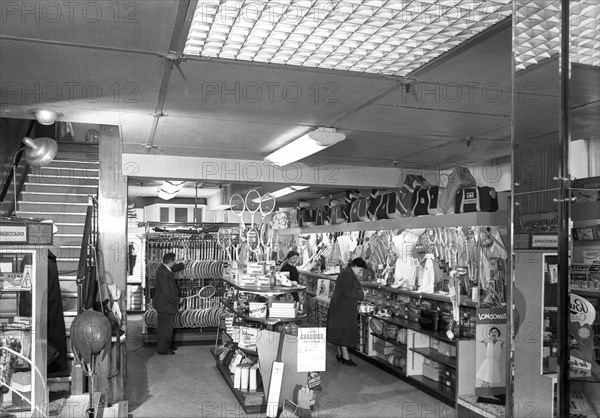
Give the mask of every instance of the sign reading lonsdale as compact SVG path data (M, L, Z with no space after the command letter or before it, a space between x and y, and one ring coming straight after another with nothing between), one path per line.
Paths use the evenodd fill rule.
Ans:
M9 244L52 245L52 235L53 223L24 223L2 222L0 225L0 245Z

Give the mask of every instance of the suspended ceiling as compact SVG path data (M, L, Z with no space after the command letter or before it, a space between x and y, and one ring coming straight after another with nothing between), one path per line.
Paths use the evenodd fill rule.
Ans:
M246 56L235 60L214 52L202 54L202 48L184 50L198 1L151 1L137 2L93 2L93 7L65 2L51 2L54 7L31 1L31 10L20 9L28 2L14 2L16 9L5 9L0 34L1 117L31 118L30 110L37 107L51 108L63 114L61 121L120 125L123 153L251 160L261 161L266 155L296 137L321 126L334 127L348 139L301 162L387 168L410 163L434 168L506 158L510 155L512 86L511 69L512 27L505 0L490 1L498 13L484 26L478 17L469 39L420 62L418 67L367 67L359 71L347 71L343 65L285 65L269 59L248 61ZM555 110L557 95L557 75L542 68L533 81L539 86L540 105L531 109L531 137L548 128L543 121ZM474 2L401 1L409 11L438 7L438 21L446 20ZM361 3L376 16L399 2L375 1L338 3L356 9ZM580 111L593 114L598 107L598 96L594 90ZM320 7L321 2L287 1L278 3ZM322 195L328 190L313 186L304 196ZM464 14L462 26L476 15ZM419 40L424 31L408 31ZM394 39L404 33L398 26ZM358 16L344 15L345 22ZM210 24L204 40L210 39ZM150 179L138 179L136 184L143 183ZM598 13L585 8L585 14ZM218 2L199 2L214 6Z

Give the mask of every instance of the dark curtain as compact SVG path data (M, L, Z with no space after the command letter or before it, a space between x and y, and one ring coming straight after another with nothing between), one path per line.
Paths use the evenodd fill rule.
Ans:
M48 325L48 372L59 372L67 369L67 345L64 315L60 285L56 256L50 251L48 251Z

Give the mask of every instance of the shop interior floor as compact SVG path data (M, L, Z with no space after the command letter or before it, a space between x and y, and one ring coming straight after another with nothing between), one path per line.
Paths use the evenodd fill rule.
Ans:
M216 368L214 358L210 352L211 345L181 345L174 355L157 355L155 347L145 346L141 332L141 317L130 315L128 319L128 345L127 398L130 418L153 417L259 417L265 414L246 414ZM355 357L356 367L345 366L335 360L335 346L327 344L327 371L322 374L323 391L320 395L318 404L313 410L313 417L430 417L443 418L457 416L454 409L373 365Z

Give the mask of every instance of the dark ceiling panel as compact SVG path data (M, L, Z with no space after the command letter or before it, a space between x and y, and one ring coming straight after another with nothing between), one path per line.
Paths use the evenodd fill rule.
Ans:
M169 115L184 116L196 115L236 121L245 121L277 123L290 123L311 126L329 125L341 115L364 103L379 94L397 85L397 81L378 77L364 77L359 74L306 70L239 63L214 62L191 60L182 62L172 72L164 113Z
M507 89L511 84L512 29L510 24L502 23L498 27L505 28L496 33L494 28L478 37L476 42L467 42L468 45L458 47L443 55L430 66L426 66L423 70L417 70L415 76L418 81L424 81L447 84L451 83L476 85L481 86L501 86Z
M446 138L450 141L469 136L479 137L484 136L506 125L510 125L510 114L506 115L477 114L465 112L445 110L409 108L377 104L364 109L343 121L343 128L351 130L369 130L375 132L397 133L405 137L420 138L424 139L431 138Z
M149 1L18 1L5 2L2 6L2 25L0 25L0 35L54 42L74 43L82 45L120 48L138 51L167 52L169 45L179 1L175 0L153 0Z
M153 112L155 108L157 93L165 60L155 56L132 56L126 53L23 43L11 41L0 41L0 62L2 62L2 96L0 100L1 104L59 107L72 107L82 109L131 112Z

